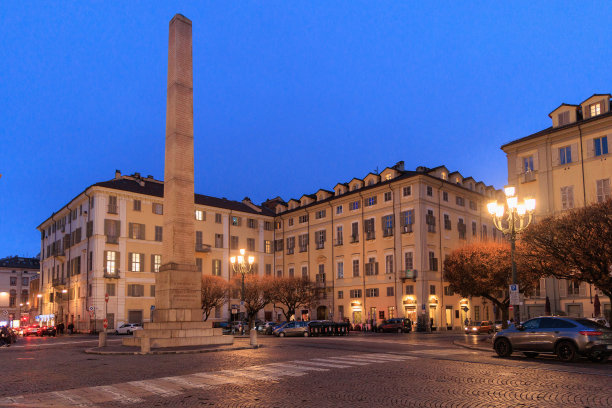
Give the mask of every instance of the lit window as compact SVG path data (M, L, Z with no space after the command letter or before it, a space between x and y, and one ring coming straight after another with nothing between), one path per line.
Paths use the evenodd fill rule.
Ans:
M203 221L204 219L204 212L201 210L195 210L195 219L199 221Z
M601 105L600 103L590 104L590 115L591 117L599 115L601 112Z

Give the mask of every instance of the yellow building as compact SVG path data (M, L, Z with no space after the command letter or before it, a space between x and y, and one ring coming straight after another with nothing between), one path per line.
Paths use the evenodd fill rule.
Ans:
M0 325L18 326L29 322L28 317L33 305L30 301L30 283L38 277L39 263L39 259L14 256L0 259Z
M610 94L595 94L578 105L562 104L549 114L553 124L549 128L506 144L501 147L507 156L509 184L516 186L518 197L536 197L536 220L546 216L562 214L566 210L605 200L611 197L610 188L612 165L608 142L609 136L612 132L612 114L610 110ZM540 289L536 295L526 301L526 308L521 312L524 318L544 314L545 300L546 296L550 298L552 314L565 313L571 316L582 316L591 317L593 312L593 297L597 292L603 305L601 311L610 309L609 301L595 288L585 283L578 283L550 278L541 280Z
M468 242L483 239L501 240L487 213L485 204L499 194L494 188L441 166L433 169L421 167L407 172L401 162L379 173L337 184L331 191L323 189L286 202L280 198L269 200L258 207L247 198L240 202L195 194L196 264L202 273L231 279L233 274L229 260L242 247L256 256L255 272L263 276L307 276L319 287L320 303L312 310L301 310L297 317L343 319L356 323L405 316L414 321L420 314L436 328L460 328L465 320L494 319L493 306L480 299L463 299L450 292L442 277L442 260L451 250ZM42 316L44 321L73 323L78 331L100 330L105 314L111 329L124 322L149 322L155 305L155 272L162 263L161 250L163 231L163 182L137 174L126 176L117 171L114 179L90 186L41 224L41 290L43 294ZM239 295L234 292L228 304L213 313L212 320L230 320L232 305L238 309ZM268 320L281 319L280 311L270 305L258 317Z
M138 174L123 177L118 170L113 180L97 183L87 188L38 227L41 232L41 289L43 293L43 317L45 321L73 323L77 331L101 330L103 317L107 314L109 328L115 328L124 322L149 322L155 303L155 273L162 263L163 209L163 183L150 177L143 177ZM241 247L256 255L259 272L272 271L273 214L268 210L252 204L248 199L239 202L195 194L196 264L204 274L218 275L230 279L230 252L235 253ZM213 319L229 320L229 308L214 311ZM240 300L232 299L232 304L237 304ZM272 318L271 310L266 317Z
M482 239L501 240L486 212L486 202L500 194L494 188L455 172L451 173L443 166L432 169L420 167L413 171L404 171L404 163L400 162L378 174L370 173L362 179L355 178L347 183L339 183L331 190L320 189L315 193L285 202L278 198L262 204L275 209L275 276L307 276L317 284L322 298L311 318L340 320L347 319L356 324L370 322L393 317L409 317L414 323L421 314L436 328L460 328L466 317L473 320L494 319L493 307L480 299L463 299L449 291L448 284L442 279L442 261L452 250L469 242Z

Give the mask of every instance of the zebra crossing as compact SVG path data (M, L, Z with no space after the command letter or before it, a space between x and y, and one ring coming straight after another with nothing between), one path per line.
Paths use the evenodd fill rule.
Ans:
M205 390L232 383L246 384L250 381L259 381L278 382L284 377L299 377L307 375L313 372L324 372L336 369L353 368L375 364L405 361L418 358L412 355L384 353L365 353L357 354L271 363L230 370L223 370L212 372L203 372L178 376L173 376L106 385L7 397L0 398L0 406L40 407L67 406L91 407L101 404L114 402L124 405L143 403L147 397L174 397L194 389Z

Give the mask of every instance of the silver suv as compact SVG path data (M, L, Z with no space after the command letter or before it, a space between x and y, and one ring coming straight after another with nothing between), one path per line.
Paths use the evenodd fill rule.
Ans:
M535 357L540 353L554 353L561 361L570 362L576 361L580 356L585 356L596 362L605 362L612 353L612 330L585 318L553 317L548 316L531 319L521 325L512 326L495 334L493 338L493 348L500 357L508 357L515 351L523 352L527 357Z

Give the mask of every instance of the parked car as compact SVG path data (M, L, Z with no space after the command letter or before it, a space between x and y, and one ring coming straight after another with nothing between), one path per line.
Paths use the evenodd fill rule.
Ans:
M57 333L56 327L54 326L41 326L43 327L39 327L36 334L40 337L47 335L48 336L53 336L55 337Z
M279 337L292 336L302 336L306 337L309 335L308 330L308 323L310 322L304 321L292 321L283 326L275 331L275 335Z
M409 333L411 330L411 321L406 318L390 318L392 319L383 320L383 322L377 326L376 331L381 332L386 332Z
M495 330L497 332L502 330L503 328L503 321L499 320L498 320L494 322Z
M131 335L134 331L143 329L142 324L138 323L126 323L117 328L114 334L118 335L123 334Z
M278 330L279 330L289 323L290 322L283 322L279 324L278 324L272 328L272 329L269 334L277 335L276 334Z
M35 324L29 326L24 329L23 334L24 337L32 335L38 335L38 330L40 327L40 325L39 324Z
M264 323L260 323L257 327L257 331L260 333L264 334L268 334L266 333L268 329L269 328L273 329L277 324L278 323L270 322L262 322Z
M494 335L493 340L493 348L500 357L507 357L516 351L520 351L526 356L531 358L535 357L540 353L549 353L556 354L559 360L566 362L576 361L580 356L584 356L595 362L605 362L612 353L612 330L604 327L586 318L557 317L548 316L531 319L520 325L510 327Z
M600 317L597 317L593 318L588 318L588 319L601 325L605 327L610 328L611 327L609 322L604 318Z
M483 321L481 322L476 322L472 324L465 327L465 334L486 334L491 333L495 331L495 325L490 321Z

